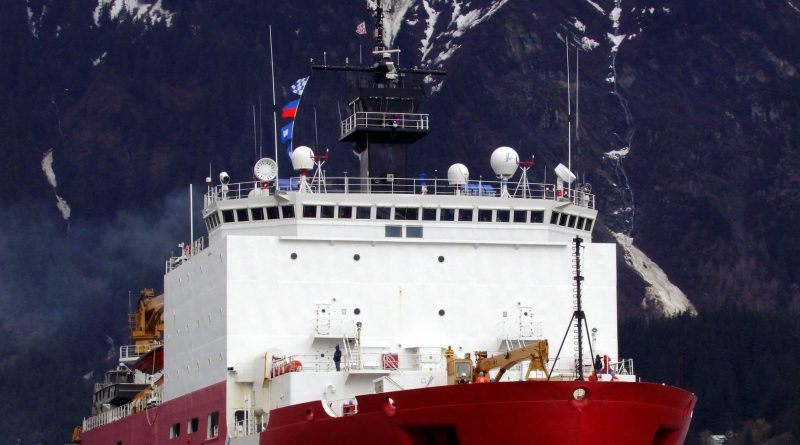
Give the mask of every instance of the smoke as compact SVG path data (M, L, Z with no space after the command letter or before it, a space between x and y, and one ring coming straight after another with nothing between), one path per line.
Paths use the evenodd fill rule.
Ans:
M188 237L188 198L184 192L174 190L150 211L122 210L105 221L93 221L74 218L68 232L64 223L47 203L18 204L0 209L0 216L6 228L0 233L0 291L0 332L11 333L4 337L4 349L8 354L0 364L0 371L13 361L14 355L31 353L56 347L62 339L62 333L79 330L82 345L68 345L90 361L105 354L108 347L105 339L107 331L124 344L129 290L138 296L138 290L145 287L161 288L164 261L182 240Z

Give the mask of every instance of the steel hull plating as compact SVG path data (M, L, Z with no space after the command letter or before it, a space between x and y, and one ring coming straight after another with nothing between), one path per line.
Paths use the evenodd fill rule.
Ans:
M340 418L329 418L319 401L273 410L269 426L260 438L260 445L303 443L314 444L339 444L343 443L388 444L484 444L491 440L516 441L520 443L557 444L671 445L684 443L697 397L681 389L653 384L612 382L515 382L448 386L363 396L358 398L359 414ZM573 400L573 391L580 387L586 389L586 398L580 401Z
M372 445L453 444L483 444L492 439L531 441L542 444L596 445L600 444L629 445L674 445L684 443L697 397L681 389L656 384L612 382L512 382L447 386L358 396L359 413L345 417L330 417L319 400L272 410L268 427L260 436L260 445L361 443ZM205 444L226 443L225 425L220 425L220 433L215 439L206 439L205 413L219 411L221 420L224 416L225 384L218 384L160 406L84 433L83 445L95 445L112 443L183 444ZM200 431L186 434L186 419L200 417ZM176 423L182 424L181 436L169 439L169 428ZM577 388L584 388L587 396L581 401L574 400L573 393Z

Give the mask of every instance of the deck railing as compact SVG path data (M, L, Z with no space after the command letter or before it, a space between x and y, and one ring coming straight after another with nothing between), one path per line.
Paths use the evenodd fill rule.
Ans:
M349 116L341 122L341 136L343 137L360 127L372 129L387 129L408 130L429 131L429 114L409 113L375 112L358 112Z
M160 345L160 342L155 342L145 345L126 345L120 346L120 351L119 353L120 361L125 361L130 360L137 359L148 352L152 349Z
M320 178L308 176L306 180L312 193L321 194L375 194L408 195L453 195L498 197L502 196L502 185L500 181L479 180L456 186L451 184L445 179L411 178L391 178L331 177ZM522 199L543 199L567 202L583 207L595 209L595 195L574 188L563 190L562 196L553 184L534 183L520 184L509 182L507 185L508 197ZM271 189L263 189L260 182L245 182L214 186L204 197L205 207L219 201L233 200L275 193L274 183ZM296 191L300 189L301 179L297 177L278 180L277 190L283 192Z
M160 387L151 391L143 397L141 397L129 403L84 419L81 430L85 432L90 430L116 421L157 406L161 404L161 391Z

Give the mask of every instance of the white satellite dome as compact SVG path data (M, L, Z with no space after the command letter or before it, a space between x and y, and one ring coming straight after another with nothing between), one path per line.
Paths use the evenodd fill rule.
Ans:
M503 179L508 179L513 176L517 169L519 164L519 157L517 152L512 147L502 146L494 150L491 156L490 161L491 167L498 178Z
M447 174L449 185L463 185L467 184L469 177L469 172L466 166L460 163L456 163L449 167Z
M562 164L558 164L554 170L559 179L569 184L575 181L576 177L567 167Z
M308 170L314 168L314 162L313 158L314 154L311 148L304 146L298 146L292 151L291 156L291 160L294 170Z

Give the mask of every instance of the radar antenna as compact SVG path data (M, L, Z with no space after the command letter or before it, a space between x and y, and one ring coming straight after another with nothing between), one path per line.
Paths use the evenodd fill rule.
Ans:
M576 339L576 347L575 368L577 376L577 380L584 381L583 358L583 329L586 329L587 340L589 348L590 357L594 357L590 332L582 306L581 284L584 278L581 274L581 245L583 241L578 235L573 239L574 245L573 257L575 274L573 278L574 282L575 296L575 309L565 333L553 364L547 378L548 382L551 379L553 370L556 369L556 365L566 339L574 324Z

